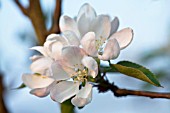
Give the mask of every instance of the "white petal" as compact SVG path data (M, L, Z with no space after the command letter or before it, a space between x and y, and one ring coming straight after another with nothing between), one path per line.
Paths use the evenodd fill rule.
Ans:
M82 37L88 32L92 30L90 30L91 20L88 19L88 17L87 19L84 13L80 18L77 24L78 24L78 28L80 33L80 37Z
M97 52L95 38L95 33L93 32L87 32L89 33L85 34L81 41L81 44L86 53L90 55L91 56L96 57L97 56Z
M100 38L108 38L110 34L111 26L111 24L110 19L108 15L100 15L96 17L92 23L92 25L91 29L94 33L95 32L96 37L97 39Z
M30 57L30 61L31 59L32 61L33 62L45 56L36 55L32 55L34 56Z
M106 60L105 61L117 58L120 52L120 48L118 43L116 39L109 39L107 43L106 44L106 48L105 46L103 55L98 55L98 58L102 60Z
M77 95L71 100L72 104L78 107L82 107L91 102L92 98L92 85L88 83L86 83L85 87L81 89Z
M128 46L131 42L133 38L133 30L130 28L125 28L113 34L110 38L111 39L116 39L118 42L121 49L123 49Z
M58 41L62 43L63 45L67 45L68 44L67 39L66 39L59 34L52 34L48 35L48 36L46 40L49 41Z
M92 57L84 56L82 60L83 65L87 67L90 75L94 78L97 76L98 72L98 64L97 63Z
M76 94L77 94L77 93L79 90L79 84L77 81L76 83L69 81L64 81L60 82L54 86L50 92L50 95L53 100L61 103L70 98Z
M116 17L112 20L111 25L111 30L110 35L111 35L116 32L119 26L119 21L118 17Z
M59 60L61 58L61 54L63 46L64 46L61 42L57 41L55 42L51 45L51 55L50 56L56 60Z
M48 56L43 46L36 46L29 49L35 50L41 53L42 55L47 56Z
M50 69L52 74L51 74L55 79L56 80L65 80L70 78L69 73L68 73L63 69L61 64L60 63L56 61L57 62L52 63L51 68Z
M67 39L70 45L74 45L79 46L80 44L80 40L79 39L74 32L70 31L64 31L63 34Z
M86 17L86 18L90 20L92 20L96 17L96 13L93 7L91 6L87 3L83 4L85 5L82 5L78 13L77 20L78 22L80 18L84 13Z
M51 53L52 55L51 48L52 48L51 45L56 41L54 40L47 40L44 44L44 50L46 51L47 55L47 57L51 57L52 56Z
M73 67L71 68L77 67L78 68L83 67L81 65L81 61L85 53L84 52L82 49L76 46L67 46L62 49L62 54L63 60L66 64L68 67Z
M42 88L39 88L33 89L29 92L32 94L39 97L44 97L49 95L50 91L53 86L54 82L53 83L46 87Z
M92 22L96 17L96 13L94 9L93 10L93 6L92 8L88 3L86 3L80 8L77 18L78 28L82 38L86 33L91 31L90 27L91 27Z
M68 42L65 38L58 34L52 34L47 37L47 41L45 42L44 47L48 53L48 54L50 57L55 59L56 60L60 59L61 55L61 51L64 45L65 47L68 43Z
M80 36L77 26L77 24L74 19L73 19L68 16L61 16L60 19L59 23L60 29L62 32L69 30L74 32L78 37Z
M32 75L30 74L23 74L22 77L22 79L25 85L32 89L41 88L43 88L48 86L55 80L46 76L33 74Z
M53 62L51 58L45 57L41 57L43 58L40 58L36 60L31 64L30 68L32 72L37 73L43 74L47 71L45 70L48 70L52 63Z

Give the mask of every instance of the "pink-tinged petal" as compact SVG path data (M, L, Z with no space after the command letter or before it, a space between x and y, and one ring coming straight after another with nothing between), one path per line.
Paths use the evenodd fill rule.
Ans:
M87 3L83 4L85 5L82 5L78 13L77 19L77 23L78 22L82 15L85 14L86 19L91 20L92 20L96 17L96 13L93 7L91 6Z
M52 54L51 47L52 49L51 45L56 41L54 40L47 40L44 44L44 49L46 52L48 56L49 57L53 56L50 54Z
M47 57L44 57L40 58L36 60L31 64L30 68L32 72L36 73L45 74L46 70L48 70L52 63L53 62L51 58Z
M84 56L82 60L82 64L86 67L88 68L89 74L90 75L94 78L97 76L98 72L98 64L97 63L92 57Z
M88 17L87 19L84 13L80 18L78 22L77 21L79 31L80 33L80 38L81 38L88 32L92 30L90 30L91 20L88 19Z
M105 61L117 58L120 52L120 48L118 43L116 39L109 39L107 43L106 42L106 47L104 49L104 53L102 55L98 55L98 58L102 60L106 60Z
M70 78L69 74L71 73L67 73L63 68L59 61L55 61L57 62L53 62L50 69L51 70L51 74L55 80L59 81L60 80L65 80Z
M58 42L58 41L62 43L63 45L67 45L68 43L67 39L66 39L62 36L59 34L52 34L48 35L48 36L46 40L47 41L53 41Z
M118 42L121 49L123 49L128 46L131 42L133 38L133 30L130 28L125 28L113 34L110 38L111 39L116 39Z
M80 90L79 92L71 101L73 105L78 107L82 107L86 105L91 102L92 98L92 85L88 83L86 83L85 87Z
M66 66L73 68L81 68L82 66L82 65L81 61L84 55L85 55L84 51L80 48L76 46L67 46L63 48L62 51L63 62L64 62Z
M88 4L87 3L85 4L80 8L77 18L78 28L82 38L87 32L91 31L91 29L90 29L92 21L96 18L96 13L94 9Z
M49 95L50 91L46 89L48 88L46 87L44 88L40 88L34 89L30 91L30 94L34 95L38 97L45 97Z
M50 91L54 84L54 82L52 83L48 86L43 88L39 88L33 89L30 91L31 94L39 97L44 97L49 95Z
M79 84L77 81L76 83L71 81L63 81L58 83L51 89L50 94L50 95L53 100L61 103L70 98L73 96L78 93L79 89Z
M32 55L34 56L30 57L30 60L33 62L39 59L44 57L45 56L36 55Z
M92 8L88 3L86 3L80 8L77 18L77 22L79 31L81 35L82 38L87 32L91 31L91 29L90 29L92 21L96 18L96 13L94 9L93 10L93 6Z
M42 55L47 56L48 56L43 46L36 46L29 49L35 50L41 53Z
M111 24L110 19L108 15L100 15L96 17L91 24L92 24L91 31L95 32L96 37L97 39L101 38L105 38L105 39L109 37L111 28Z
M63 46L64 46L61 42L57 41L55 42L51 45L51 55L50 56L56 60L62 59L61 58L61 54Z
M85 34L81 41L81 44L86 53L91 56L96 57L97 57L97 51L96 46L95 33L93 32L87 32L89 33Z
M79 46L80 44L80 40L79 39L74 32L70 31L64 31L63 34L66 38L68 41L70 45L74 45Z
M48 76L33 74L23 74L22 77L22 79L25 85L32 89L41 88L42 88L49 86L53 81L54 83L54 79L48 77Z
M62 32L69 30L74 32L78 37L80 36L79 31L77 25L77 24L74 19L70 18L72 17L67 16L63 15L65 16L61 16L60 19L59 23L60 29Z
M111 35L117 31L119 26L119 21L118 17L115 17L111 22L111 30L110 35Z
M68 43L67 39L66 39L60 35L58 34L52 34L47 37L47 41L45 42L44 47L45 48L47 52L50 57L55 59L56 60L60 59L61 55L61 53L62 47L68 45Z

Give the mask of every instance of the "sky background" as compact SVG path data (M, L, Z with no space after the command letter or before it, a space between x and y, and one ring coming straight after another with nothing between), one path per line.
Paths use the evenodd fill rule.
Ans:
M29 94L30 89L26 88L21 90L12 90L10 89L16 87L22 83L21 79L22 73L28 73L30 72L29 68L30 62L29 58L31 55L29 48L35 45L35 39L33 39L34 33L31 23L28 18L24 16L18 8L13 2L13 0L1 0L0 15L0 65L5 75L4 83L8 90L5 99L7 106L11 113L60 113L59 105L51 100L49 96L44 98L39 98ZM113 19L116 15L120 20L120 25L119 30L126 27L131 27L134 31L134 39L130 45L125 50L121 51L119 58L111 62L116 62L122 60L128 60L136 62L139 62L140 57L147 51L160 47L164 45L169 41L170 13L169 8L170 0L104 0L99 2L99 0L64 0L63 5L63 13L72 17L76 16L80 7L85 3L91 4L95 9L98 14L109 14ZM166 113L170 112L170 101L165 99L153 99L142 97L124 97L120 98L114 97L112 93L108 92L103 94L99 94L97 90L93 88L93 97L92 102L80 110L76 109L78 113ZM107 75L110 81L114 81L116 85L117 85L123 88L128 88L142 90L141 85L143 85L141 81L118 74L111 74ZM44 12L51 12L47 14L50 16L54 8L54 0L41 0L41 4ZM170 91L168 87L164 86L164 82L163 84L161 84L166 88L153 88L149 90L156 91ZM157 65L149 64L143 64L153 70L163 64L155 64ZM24 38L20 38L21 34L25 32L29 34ZM28 5L27 1L21 0L25 7ZM46 26L50 26L49 22Z

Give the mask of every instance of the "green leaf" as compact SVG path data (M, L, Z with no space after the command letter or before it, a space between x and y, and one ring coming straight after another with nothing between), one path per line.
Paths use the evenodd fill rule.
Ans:
M67 100L65 102L61 103L60 110L61 108L61 113L74 113L74 105L72 105L71 100L71 99Z
M115 68L111 67L106 67L100 66L100 71L103 72L117 72L117 70Z
M121 61L116 64L112 64L111 67L114 68L119 72L126 75L142 80L156 86L161 87L162 87L154 74L148 69L138 64L127 61Z
M27 86L23 83L18 87L13 89L21 89L26 87Z

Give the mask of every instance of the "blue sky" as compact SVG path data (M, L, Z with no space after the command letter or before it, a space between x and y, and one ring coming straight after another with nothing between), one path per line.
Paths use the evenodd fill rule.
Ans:
M125 59L138 62L139 57L144 51L153 49L154 48L158 48L163 45L168 41L169 33L169 25L170 15L169 8L170 0L105 0L101 1L97 0L64 0L63 7L63 13L72 17L76 16L77 13L82 4L86 3L90 3L95 9L98 14L108 14L112 17L117 16L120 20L120 28L130 27L134 29L134 39L130 46L121 52L120 57L116 60L112 62L114 62ZM32 32L32 27L30 22L28 18L23 16L19 10L11 0L2 0L2 6L0 10L0 37L1 67L5 73L5 83L8 89L8 94L6 100L8 107L12 113L48 113L46 112L55 113L59 113L59 108L58 104L54 102L48 97L42 99L36 97L29 94L29 89L27 88L22 90L12 91L9 89L18 85L22 82L21 77L22 73L30 72L29 67L29 60L30 52L29 47L32 46L31 42L27 43L22 42L18 37L18 32L28 31ZM170 111L170 107L169 106L170 102L166 100L154 99L154 100L147 98L135 97L117 98L110 92L103 94L98 94L97 90L94 88L93 98L92 102L83 109L77 111L80 113L109 113L113 112L122 113L164 113ZM130 78L120 75L108 75L109 79L121 87L126 88L139 89L142 82L135 79ZM45 10L53 10L54 6L54 0L42 0L42 5ZM155 90L166 91L166 87L163 89L155 88ZM25 1L22 2L26 5L28 4ZM148 67L153 69L154 67Z

